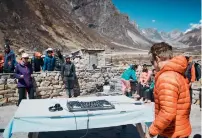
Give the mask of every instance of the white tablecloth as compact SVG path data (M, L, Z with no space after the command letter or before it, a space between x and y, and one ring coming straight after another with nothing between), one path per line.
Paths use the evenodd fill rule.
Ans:
M75 100L89 101L101 99L105 99L115 105L115 109L111 110L106 110L90 111L87 113L86 111L82 112L69 112L66 106L67 99L63 98L59 99L42 99L24 100L22 101L13 118L4 132L4 137L8 138L12 136L12 133L19 132L34 132L57 131L74 130L87 129L87 121L89 116L89 129L124 125L131 124L146 122L152 122L154 118L154 106L146 104L147 105L134 105L135 101L125 96L105 96L103 97L92 97L74 98L68 99L68 101ZM56 104L56 103L60 103L64 110L55 112L49 112L48 108Z

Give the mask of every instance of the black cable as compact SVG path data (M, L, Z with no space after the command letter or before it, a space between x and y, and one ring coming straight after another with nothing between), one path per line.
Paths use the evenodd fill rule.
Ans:
M87 130L85 134L82 136L78 138L83 138L88 134L89 130L89 114L87 109L87 114L88 118L87 123L87 129L85 130ZM75 114L74 115L75 122L76 128L76 132L78 130L77 126L77 122L75 113L74 112L70 112L71 113ZM69 112L68 110L65 108L63 109Z
M70 111L64 108L65 110L73 114L74 116L76 126L76 130L78 130L77 126L77 122L75 113L74 112L70 112ZM68 104L68 99L67 102Z
M85 134L86 135L84 135L79 138L83 138L87 136L89 129L89 114L87 109L87 114L88 118L87 123L87 130Z

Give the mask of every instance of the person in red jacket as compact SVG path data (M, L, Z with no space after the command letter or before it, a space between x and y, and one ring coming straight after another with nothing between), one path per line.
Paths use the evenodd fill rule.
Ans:
M0 73L3 73L3 68L4 62L4 58L2 54L0 54Z
M148 134L147 132L145 137L150 138L158 135L158 137L163 138L184 138L188 137L191 133L190 114L191 107L189 87L186 80L184 76L188 63L184 56L179 56L173 57L172 46L164 42L160 43L157 43L152 46L150 50L151 58L151 63L155 68L157 72L155 76L154 98L155 104L155 118L152 124L149 128Z

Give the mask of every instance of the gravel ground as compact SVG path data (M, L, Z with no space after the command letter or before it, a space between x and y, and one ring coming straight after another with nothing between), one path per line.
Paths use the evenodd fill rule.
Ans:
M104 138L105 137L109 138L112 137L120 137L125 138L129 137L130 138L134 137L138 138L139 136L134 125L128 125L127 131L125 131L121 130L121 127L115 127L100 129L89 130L88 134L86 137ZM2 129L4 129L7 125L10 119L11 119L15 112L17 108L16 106L3 106L5 107L0 107L0 139L2 136ZM192 105L191 117L192 131L191 137L192 137L196 134L201 134L201 113L200 109L198 105ZM38 136L41 137L48 137L48 138L52 137L56 137L56 135L62 135L62 137L79 137L83 136L86 132L84 129L83 131L77 132L75 135L75 132L60 132L42 133ZM11 137L18 138L25 138L29 135L26 133L16 133Z

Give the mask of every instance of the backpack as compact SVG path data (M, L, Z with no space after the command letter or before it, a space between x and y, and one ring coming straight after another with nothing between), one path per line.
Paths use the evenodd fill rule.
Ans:
M191 71L193 63L188 63L188 65L185 72L185 77L188 78L189 82L191 82Z
M196 81L199 81L201 78L201 67L199 63L195 63L194 65L195 69L196 79Z
M190 83L191 81L191 73L192 65L194 64L195 72L196 82L197 80L198 82L201 77L201 67L198 63L189 63L186 70L185 75L186 79L187 77Z

